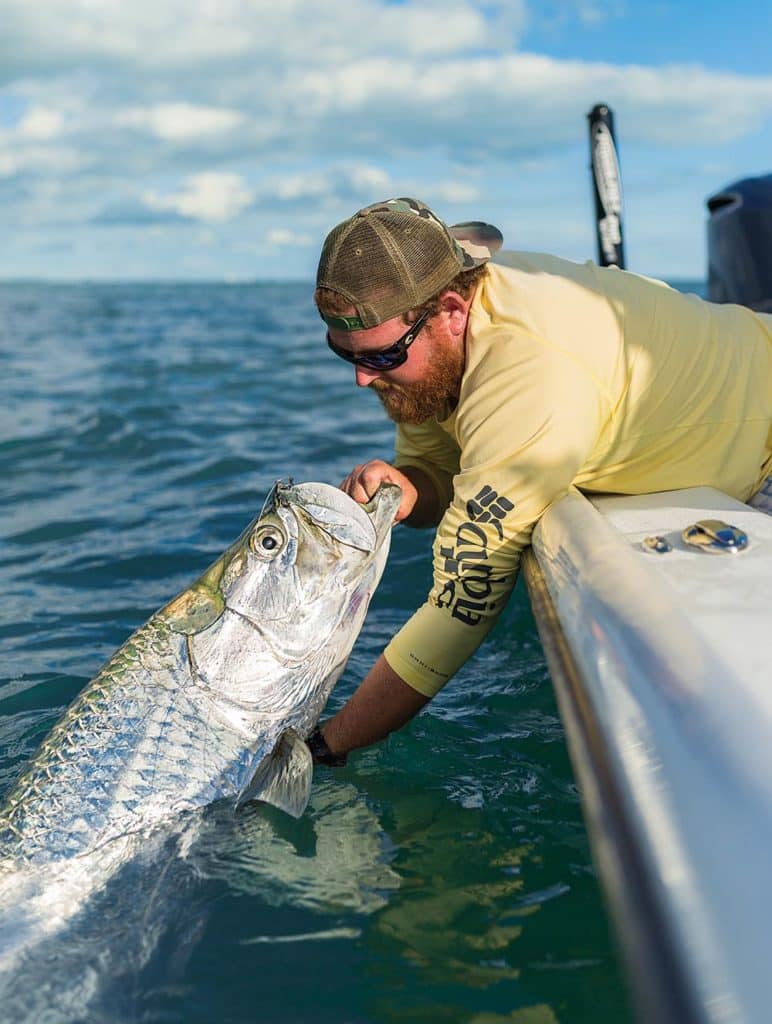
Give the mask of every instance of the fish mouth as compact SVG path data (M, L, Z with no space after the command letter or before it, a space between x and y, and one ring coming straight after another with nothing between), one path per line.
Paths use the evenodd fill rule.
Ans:
M329 484L315 482L298 484L277 481L266 500L266 511L277 511L281 507L290 508L295 505L319 527L338 542L368 553L376 552L389 535L401 498L400 488L393 484L383 484L370 501L364 505L358 503L343 491Z

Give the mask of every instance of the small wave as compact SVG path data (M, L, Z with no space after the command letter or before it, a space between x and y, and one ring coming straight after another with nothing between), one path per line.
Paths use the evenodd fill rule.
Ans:
M338 927L314 932L302 933L294 935L262 935L240 941L239 945L272 944L349 939L356 939L362 936L362 929L350 927Z
M27 545L72 539L95 530L109 527L109 523L103 519L87 519L59 520L54 520L37 527L10 535L6 539L12 543Z

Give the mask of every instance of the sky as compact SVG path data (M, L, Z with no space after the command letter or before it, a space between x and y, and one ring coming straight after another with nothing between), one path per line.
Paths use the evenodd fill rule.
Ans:
M0 280L26 278L62 280L313 280L321 242L330 228L362 206L391 196L412 195L428 203L445 221L486 220L502 229L507 248L544 251L579 261L595 257L586 113L598 102L614 111L623 181L625 241L629 269L671 280L706 277L706 198L735 179L772 172L772 4L680 0L336 0L0 0Z

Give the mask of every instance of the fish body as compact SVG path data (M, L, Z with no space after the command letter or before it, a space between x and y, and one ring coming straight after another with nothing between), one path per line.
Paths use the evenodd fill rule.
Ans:
M164 821L218 800L262 799L298 817L308 803L313 762L304 740L313 730L357 636L388 554L390 530L399 499L399 488L383 487L368 506L359 506L335 487L317 483L278 485L272 491L263 511L212 567L131 636L86 687L51 732L0 810L0 878L24 864L54 866L104 850L104 859L122 860L121 842Z

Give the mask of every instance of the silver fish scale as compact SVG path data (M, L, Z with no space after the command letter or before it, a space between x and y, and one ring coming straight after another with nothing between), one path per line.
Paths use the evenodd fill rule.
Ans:
M254 756L226 726L193 683L188 663L185 637L173 632L166 624L154 617L131 637L88 686L50 734L12 792L0 816L0 855L17 860L53 860L70 856L169 815L169 811L200 806L239 788Z

